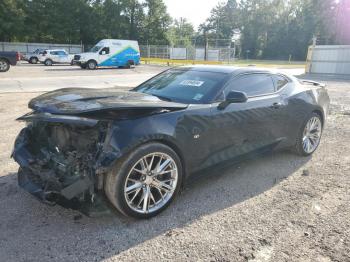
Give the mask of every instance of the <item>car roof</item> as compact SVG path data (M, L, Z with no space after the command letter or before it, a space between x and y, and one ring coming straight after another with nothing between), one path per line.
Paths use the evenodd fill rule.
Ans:
M64 49L46 49L46 51L51 51L49 52L54 51L67 51Z
M184 69L196 71L209 72L215 72L229 74L235 75L247 73L273 73L271 74L277 73L276 70L272 70L253 66L249 67L239 67L233 66L213 65L194 65L192 66L182 66L178 68L183 69Z

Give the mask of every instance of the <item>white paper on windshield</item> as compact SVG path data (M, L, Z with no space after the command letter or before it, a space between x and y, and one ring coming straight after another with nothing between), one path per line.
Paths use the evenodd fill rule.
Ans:
M203 85L204 81L192 80L182 80L184 81L180 82L180 85L188 86L192 86L199 87Z
M203 97L203 94L196 94L193 98L193 99L198 101L199 100Z

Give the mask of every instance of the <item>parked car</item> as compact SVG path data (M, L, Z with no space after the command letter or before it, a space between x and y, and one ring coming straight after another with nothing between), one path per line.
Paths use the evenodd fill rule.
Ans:
M65 51L67 50L60 49L56 49L58 50L48 50L42 51L44 52L38 56L40 62L47 66L51 66L54 64L73 64L73 59L74 55L68 54L69 53Z
M73 63L78 64L81 68L86 69L95 69L98 67L124 67L129 68L140 63L140 53L139 46L137 41L128 40L110 39L104 39L99 42L88 52L75 55Z
M127 92L114 89L94 89L74 88L62 89L41 95L31 100L28 107L33 111L17 119L27 122L27 127L22 130L16 139L13 156L20 166L18 174L19 185L46 202L67 206L68 201L86 212L86 206L99 206L105 195L112 205L124 215L139 218L148 218L154 216L166 208L178 193L181 187L193 173L224 162L235 163L243 158L276 149L289 148L301 156L308 156L315 152L320 142L328 111L330 100L324 85L316 82L299 80L292 76L259 69L211 66L195 66L170 69L156 76Z
M9 70L11 66L11 65L15 66L20 59L20 53L18 52L11 52L3 51L5 52L0 52L0 72L5 72Z
M24 55L23 56L23 60L27 61L31 64L37 64L39 61L39 56L44 53L43 52L47 50L48 49L36 49L34 52L28 53Z

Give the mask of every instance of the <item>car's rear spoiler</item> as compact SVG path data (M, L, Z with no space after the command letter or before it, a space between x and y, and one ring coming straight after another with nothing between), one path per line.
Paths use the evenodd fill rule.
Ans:
M322 87L322 88L326 87L326 84L325 83L315 82L317 81L305 80L299 80L302 84L306 84L315 86Z

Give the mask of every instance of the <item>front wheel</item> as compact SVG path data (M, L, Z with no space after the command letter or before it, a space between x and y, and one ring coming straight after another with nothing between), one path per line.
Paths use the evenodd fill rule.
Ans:
M97 68L97 64L94 60L90 60L87 64L87 68L90 70L93 70Z
M179 191L182 181L182 165L179 157L172 149L165 145L158 143L151 143L141 146L127 156L120 160L111 171L107 175L105 182L105 192L108 198L117 210L127 216L137 218L149 218L155 216L166 208L173 200Z
M0 59L0 72L7 72L10 68L10 64L7 60L3 59Z
M296 153L302 156L308 156L315 152L315 151L319 145L321 139L322 131L322 121L320 115L316 113L312 113L310 117L305 121L300 130L296 141L295 148Z

